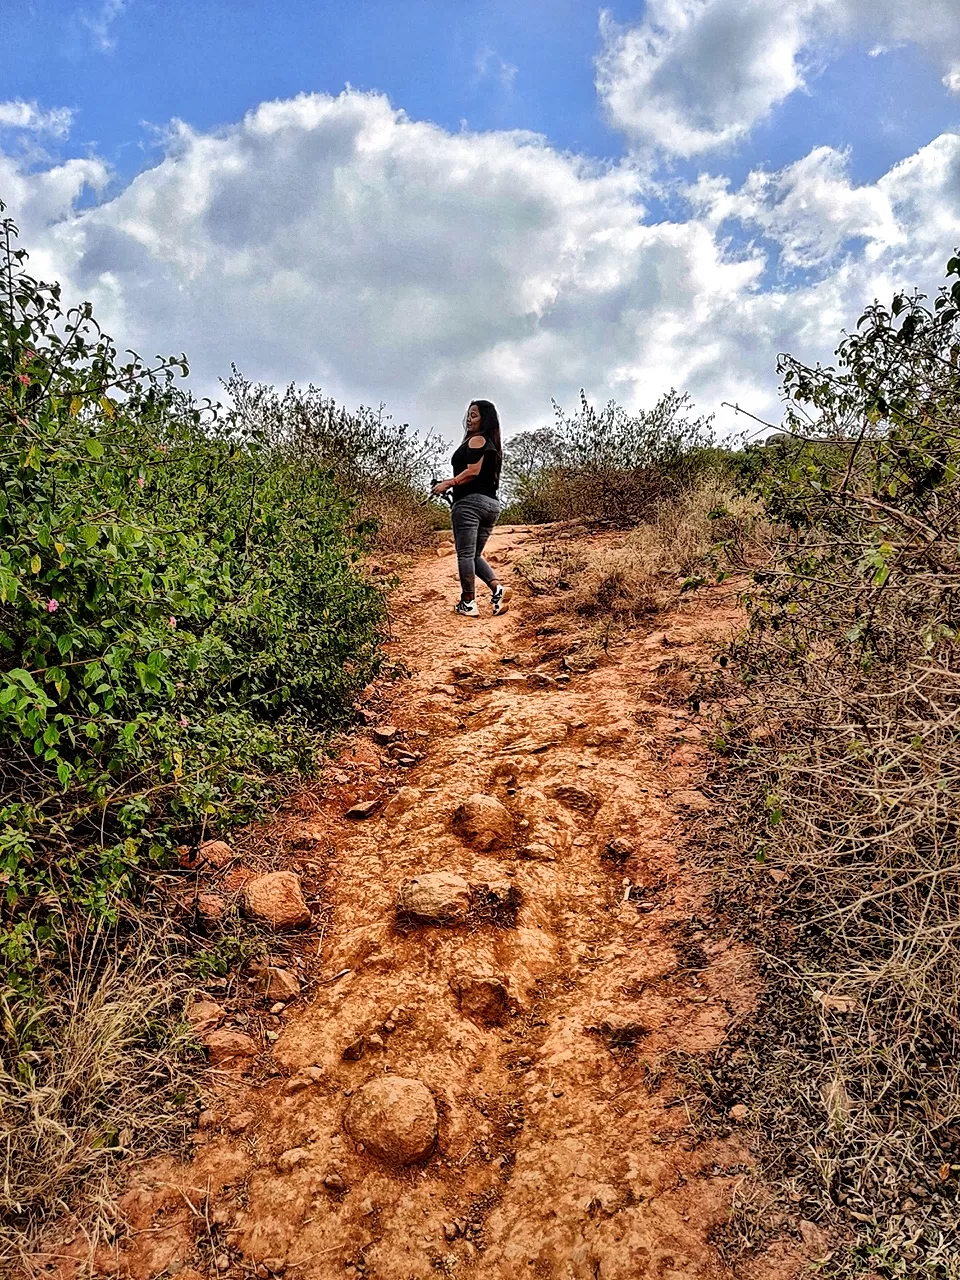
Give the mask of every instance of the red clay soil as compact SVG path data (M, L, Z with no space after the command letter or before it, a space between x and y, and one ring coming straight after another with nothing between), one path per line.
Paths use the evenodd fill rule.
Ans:
M256 1033L261 1056L207 1073L207 1104L189 1159L159 1158L128 1172L115 1241L88 1257L82 1238L57 1240L40 1274L121 1276L136 1279L286 1275L291 1280L365 1276L382 1280L424 1280L437 1274L498 1280L724 1280L795 1275L801 1259L790 1248L731 1271L711 1242L752 1162L736 1138L701 1140L670 1083L668 1054L709 1051L756 995L749 955L726 941L706 916L704 879L682 860L685 824L710 803L696 787L706 765L703 728L682 695L691 662L738 621L733 601L720 594L651 619L592 670L569 673L524 629L524 600L502 618L455 618L453 560L429 556L414 566L393 598L393 655L411 675L379 686L378 720L396 725L405 765L363 730L345 750L316 801L302 800L268 866L301 870L314 908L313 924L295 935L303 995L252 1019L227 1012L221 1028ZM405 1168L387 1165L346 1131L343 1117L361 1086L389 1075L422 1081L435 1099L440 1129L434 1151ZM460 924L424 924L396 915L398 888L409 877L436 870L457 873L473 886L473 910ZM496 848L483 851L452 819L459 805L475 792L498 799L512 817ZM489 550L502 568L539 546L539 531L499 530ZM389 797L408 788L364 821L344 817L352 802Z

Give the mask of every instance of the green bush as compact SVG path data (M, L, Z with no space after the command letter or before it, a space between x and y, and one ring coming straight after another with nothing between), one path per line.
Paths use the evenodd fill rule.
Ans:
M712 435L709 417L690 417L690 397L670 390L650 409L632 415L612 401L599 411L591 407L582 391L579 411L568 415L555 403L555 425L515 436L505 445L504 480L509 504L505 518L521 521L538 522L576 519L633 526L649 515L655 503L675 496L713 465Z
M777 536L772 555L746 598L750 629L731 653L738 681L720 744L730 760L725 793L737 798L723 902L759 948L767 986L755 1018L731 1036L711 1072L725 1102L746 1099L756 1115L767 1175L781 1181L807 1216L845 1228L851 1245L836 1252L828 1275L959 1276L957 1175L960 1146L960 691L960 281L960 258L953 258L945 286L931 309L918 295L871 306L839 347L837 367L810 366L790 356L781 359L790 439L754 458L756 487Z
M241 414L195 403L174 381L188 370L183 356L146 364L132 353L122 361L86 305L64 311L58 286L39 283L27 275L8 220L0 250L0 772L0 939L9 984L25 992L38 968L56 960L65 920L75 913L111 913L118 898L137 894L141 871L166 859L177 842L249 815L268 793L277 774L311 766L321 733L349 717L354 698L379 667L384 600L359 569L368 538L327 459L289 450Z
M291 384L282 393L270 386L251 384L235 370L225 385L231 402L228 419L262 438L292 466L327 472L356 506L358 518L366 523L377 551L410 552L422 545L436 527L448 527L437 504L423 502L431 476L441 471L442 442L433 433L421 438L406 424L395 424L382 404L375 410L364 406L349 412L311 384L306 389Z

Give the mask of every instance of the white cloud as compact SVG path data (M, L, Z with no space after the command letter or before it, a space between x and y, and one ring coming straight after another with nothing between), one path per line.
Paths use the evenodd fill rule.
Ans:
M501 89L507 92L513 89L518 70L517 66L507 61L495 50L489 47L485 47L479 51L475 60L475 69L477 84L492 77L499 82Z
M840 49L846 41L880 37L871 52L874 56L890 44L917 43L944 73L944 84L955 92L960 82L960 5L954 0L794 0L649 0L641 23L619 27L606 12L601 15L602 50L597 60L597 87L612 125L622 130L636 147L688 158L735 144L791 94L805 87L811 70Z
M469 397L487 395L499 405L508 432L549 421L551 396L571 405L581 385L592 399L646 406L671 384L690 391L705 411L735 399L762 413L776 413L776 352L825 356L865 303L905 285L935 286L955 239L960 192L960 135L944 135L870 186L852 186L841 154L822 147L780 173L753 172L736 191L722 178L703 178L692 191L686 219L652 224L644 221L642 177L631 167L598 167L522 132L451 133L396 112L382 96L349 91L334 99L320 94L263 104L239 123L217 134L172 128L165 158L97 207L72 210L82 187L104 188L108 170L99 160L75 160L37 172L0 157L0 187L23 227L34 273L63 280L65 297L93 299L99 319L124 348L189 353L200 391L212 391L233 360L251 377L276 382L312 379L346 403L385 401L397 418L452 434ZM773 240L783 263L815 270L813 282L762 288ZM733 253L724 239L734 225L764 240Z
M54 108L45 111L39 108L37 103L17 99L0 102L0 129L13 129L34 133L45 133L57 137L65 137L69 132L73 119L72 109L62 107Z
M126 8L127 0L101 0L100 4L94 8L80 11L78 15L79 22L89 33L99 51L105 53L111 53L116 48L116 40L113 34L113 25Z

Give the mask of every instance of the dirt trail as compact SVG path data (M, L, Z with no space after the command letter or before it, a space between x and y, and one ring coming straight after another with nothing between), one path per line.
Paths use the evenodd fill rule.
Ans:
M314 848L299 863L322 908L296 943L306 962L304 996L259 1023L272 1028L270 1052L257 1066L211 1072L212 1103L189 1163L166 1159L146 1165L119 1204L129 1231L98 1254L96 1273L136 1277L285 1274L295 1280L365 1275L383 1280L419 1280L437 1275L564 1280L731 1278L710 1242L748 1160L734 1140L697 1142L672 1089L656 1087L666 1054L713 1047L754 995L748 959L702 920L701 879L677 858L684 817L708 805L695 785L703 763L701 729L678 691L686 660L736 620L730 601L664 614L617 649L616 660L557 684L558 661L545 661L521 630L523 603L502 618L460 619L451 614L453 562L429 557L413 568L394 600L393 654L413 675L386 687L379 711L420 759L405 770L362 733L334 769L330 789L314 811L297 815L273 866L290 865L290 848ZM387 1073L418 1079L431 1090L439 1111L439 1141L430 1158L401 1170L386 1168L344 1132L343 1113L358 1087ZM493 887L482 910L461 925L396 925L397 889L404 878L442 869ZM453 832L450 815L477 791L501 800L517 824L506 847L484 853ZM498 530L490 554L504 568L540 544L536 530ZM363 822L344 818L349 803L402 787L411 788Z

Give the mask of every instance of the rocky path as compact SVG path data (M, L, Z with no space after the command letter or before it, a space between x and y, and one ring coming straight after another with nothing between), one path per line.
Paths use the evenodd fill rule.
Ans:
M294 1280L352 1277L411 1280L443 1275L509 1280L719 1280L731 1277L710 1241L747 1166L735 1138L698 1142L670 1081L670 1054L713 1047L752 994L750 963L705 921L700 878L682 862L684 819L708 805L698 788L701 730L682 696L688 658L735 621L730 601L660 616L593 671L568 672L523 630L524 601L502 619L453 617L453 561L429 557L413 569L395 598L392 654L412 674L385 687L370 728L345 751L316 807L296 814L268 868L297 867L313 897L313 924L296 935L295 984L278 977L254 1021L232 1020L213 990L209 1016L223 1043L191 1161L161 1160L144 1168L119 1204L126 1231L97 1257L95 1272L147 1278L284 1274ZM490 553L503 568L537 547L537 531L499 530ZM235 1038L241 1029L262 1052L257 1060Z

